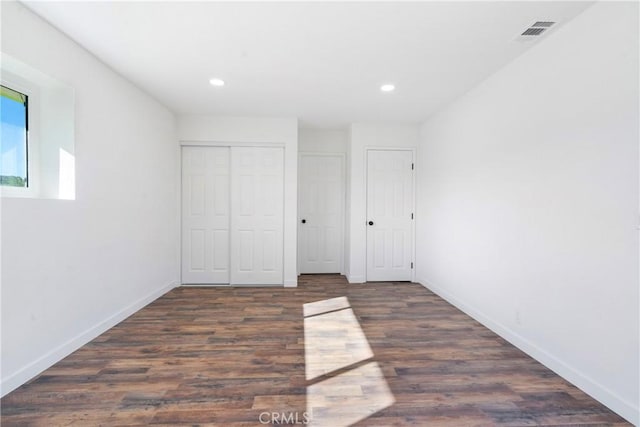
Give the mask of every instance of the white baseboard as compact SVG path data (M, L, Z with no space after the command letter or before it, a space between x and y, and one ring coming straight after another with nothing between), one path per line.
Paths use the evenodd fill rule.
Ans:
M425 287L479 322L562 377L595 399L623 417L636 426L640 424L640 406L622 398L606 387L594 380L584 373L577 370L501 323L493 320L482 312L469 305L457 297L423 278L417 278L418 283Z
M365 283L366 281L366 280L365 276L359 276L351 275L347 275L346 277L349 283Z
M50 351L41 357L3 378L0 383L0 396L4 396L15 389L24 384L98 336L127 318L147 305L179 285L179 282L172 282L140 299L93 326L71 339Z

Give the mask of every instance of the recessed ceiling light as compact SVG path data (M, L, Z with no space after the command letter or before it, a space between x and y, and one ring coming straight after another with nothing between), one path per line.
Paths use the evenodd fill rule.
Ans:
M209 82L211 85L220 87L225 85L225 82L221 79L217 78L213 78L209 80Z
M383 92L391 92L395 90L395 86L392 84L385 84L381 86L380 89Z

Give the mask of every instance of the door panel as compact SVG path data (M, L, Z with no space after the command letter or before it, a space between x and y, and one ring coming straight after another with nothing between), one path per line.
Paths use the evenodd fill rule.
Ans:
M229 284L229 264L228 260L229 240L229 147L182 147L182 284Z
M284 169L283 149L267 147L231 147L231 271L230 280L231 284L283 284L283 237Z
M367 281L406 281L412 279L413 228L413 152L405 150L368 150L367 155Z
M190 267L191 271L196 271L201 272L205 270L206 244L206 230L202 229L193 229L193 227L190 231L190 235L191 243L190 247L191 251L190 262Z
M324 273L340 273L342 269L343 249L344 187L344 158L339 155L301 154L299 164L299 241L298 250L299 272L303 274Z

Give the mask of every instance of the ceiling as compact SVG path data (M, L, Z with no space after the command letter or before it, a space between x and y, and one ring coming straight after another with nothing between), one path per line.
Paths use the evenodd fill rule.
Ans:
M508 1L502 2L329 2L279 3L257 2L44 2L24 1L27 6L94 54L104 62L178 114L207 114L298 117L302 127L338 129L350 123L372 121L419 123L539 42L521 42L517 36L536 21L557 21L552 32L584 10L591 2ZM385 83L395 83L396 91L383 94L378 88ZM225 87L213 87L207 82L213 77L224 79Z

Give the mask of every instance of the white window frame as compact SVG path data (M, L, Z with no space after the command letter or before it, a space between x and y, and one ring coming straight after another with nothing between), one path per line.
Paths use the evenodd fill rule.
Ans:
M24 94L28 97L27 113L28 126L27 147L27 163L28 187L18 187L4 186L0 185L0 197L17 197L34 198L38 197L40 180L39 171L39 146L38 142L39 116L39 109L40 101L39 90L37 85L17 76L8 73L3 70L0 83L4 86Z

